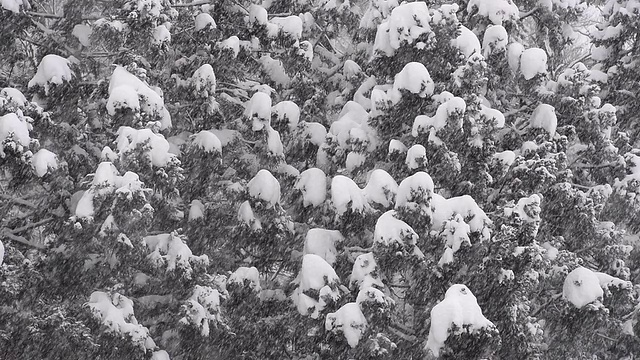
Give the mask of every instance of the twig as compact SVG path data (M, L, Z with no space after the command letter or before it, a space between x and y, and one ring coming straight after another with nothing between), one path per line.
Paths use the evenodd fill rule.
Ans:
M53 218L49 218L41 220L40 221L28 224L21 227L10 230L7 230L11 233L14 234L14 235L25 231L31 228L37 227L45 224L54 220Z
M15 235L5 229L0 233L4 239L5 238L39 249L45 249L44 245L32 242L21 236Z
M534 7L534 8L520 16L519 20L522 20L532 15L541 9L538 7Z
M39 207L28 201L4 194L0 194L0 199L2 199L14 202L14 203L36 209Z
M203 0L199 1L194 1L189 3L179 4L174 4L170 6L172 7L189 7L203 5L209 4L212 2L209 0Z
M612 341L616 342L618 340L609 337L605 335L598 332L596 332L596 336L597 335L601 337L609 340Z

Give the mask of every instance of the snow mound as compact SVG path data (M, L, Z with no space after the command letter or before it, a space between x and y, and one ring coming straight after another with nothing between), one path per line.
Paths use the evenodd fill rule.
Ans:
M204 97L215 96L216 87L217 83L215 74L213 69L210 64L204 64L195 71L191 78L191 83L194 87L196 91Z
M336 249L336 242L341 242L345 239L338 230L329 230L318 228L313 228L308 231L305 238L303 254L314 254L323 258L331 267L335 263L338 253Z
M555 133L557 126L557 119L554 107L550 105L546 104L539 104L535 109L531 116L530 121L530 126L533 128L539 128L543 129L547 132L553 137Z
M343 305L337 312L327 314L325 321L325 330L335 332L341 331L345 337L350 347L354 348L358 345L359 341L366 330L368 325L367 321L358 304L354 302Z
M156 266L160 266L166 264L168 272L174 271L178 268L184 271L187 278L190 278L192 273L192 264L198 264L209 265L209 259L207 255L195 256L185 242L176 233L167 233L163 234L148 236L143 238L143 242L151 252L147 256Z
M107 111L111 116L115 115L117 109L130 108L135 111L139 110L147 114L160 118L161 125L161 129L166 129L172 126L170 114L166 108L162 96L148 86L134 75L130 73L124 68L120 66L116 66L109 83L109 98L107 102Z
M300 177L294 185L295 189L300 190L303 196L303 206L307 207L307 206L311 205L315 207L321 205L326 200L326 192L327 182L325 174L321 169L315 168L311 168L304 171L300 174Z
M411 44L422 34L431 31L430 24L431 16L426 3L422 2L414 2L410 3L405 3L394 8L387 20L381 23L378 27L374 44L374 51L379 51L383 53L387 56L392 56L394 52L398 49L403 42Z
M316 122L303 122L300 124L304 124L304 130L305 138L312 144L316 146L321 146L325 141L327 135L327 131L324 125Z
M539 74L547 74L547 55L545 51L539 48L530 48L523 51L520 60L520 70L526 80L530 80Z
M478 232L481 236L481 240L488 240L490 237L490 230L489 226L493 223L471 196L467 195L460 196L447 199L438 194L433 194L431 203L434 209L433 214L433 229L440 231L448 220L454 217L455 214L460 214L468 224L471 232Z
M279 121L287 120L290 129L295 128L299 122L300 116L300 110L297 104L291 101L281 101L272 107L272 113L276 114Z
M121 157L126 155L130 152L134 151L139 145L145 145L146 155L153 166L160 167L166 166L169 162L175 158L175 155L169 152L170 146L169 142L165 139L163 135L154 133L151 129L135 129L127 126L123 126L118 129L116 143L117 150Z
M69 66L70 61L55 54L50 54L43 57L38 66L37 71L33 78L28 83L29 88L38 85L45 87L45 92L48 92L49 84L53 83L60 86L63 82L72 80L73 74Z
M467 5L467 11L470 13L474 13L473 9L476 8L478 15L489 18L490 21L495 25L502 25L504 21L515 21L519 19L519 10L516 4L513 3L512 0L470 0Z
M239 208L237 217L239 221L250 227L253 231L257 231L262 229L261 222L255 215L251 206L250 202L247 200L241 204Z
M443 300L432 308L431 313L431 324L427 343L425 349L429 349L435 356L439 356L441 350L449 335L449 331L452 325L457 325L458 331L462 331L464 325L468 325L471 332L479 331L484 328L496 328L492 322L485 318L475 296L465 285L459 284L455 284L448 289Z
M403 68L395 77L393 87L394 90L406 90L423 98L432 95L434 91L434 83L430 76L429 72L423 64L416 62L411 62L406 64Z
M240 267L230 275L227 280L227 284L237 284L244 287L245 282L248 282L251 289L256 292L261 292L260 280L260 276L258 271L256 267Z
M21 0L2 0L0 4L1 5L3 9L10 11L16 14L20 12L20 6L24 4L25 3Z
M406 153L408 149L401 141L395 139L391 139L389 143L388 153L390 154L397 153Z
M535 223L541 220L539 215L541 210L540 205L542 200L540 195L536 194L533 194L528 197L521 198L515 206L516 207L505 207L504 212L505 216L510 216L513 214L517 214L519 218L526 222L531 223Z
M57 169L58 166L57 155L50 151L45 149L41 149L34 154L31 161L31 165L35 172L38 177L42 177L48 173L50 169Z
M593 302L602 300L604 293L600 285L600 280L594 272L584 267L578 267L569 273L565 279L563 287L563 298L570 302L579 309L586 305Z
M216 29L217 25L215 21L211 15L207 13L199 13L195 18L195 31L199 31L207 28L208 27L212 29Z
M328 301L337 301L340 297L340 293L338 287L340 281L334 269L320 256L313 254L307 254L303 256L301 271L295 281L298 286L291 296L293 301L301 315L317 319L320 313L326 306Z
M427 164L427 158L426 149L423 145L419 144L415 144L410 148L408 149L407 154L405 159L405 163L410 170L415 170L420 168L424 168Z
M525 50L523 45L517 42L512 42L514 43L509 44L507 48L507 59L509 67L514 74L516 74L520 68L520 64L523 52Z
M285 17L273 17L270 21L270 23L276 25L278 30L282 33L287 35L293 39L298 40L302 37L303 25L303 20L298 16L293 15Z
M434 184L432 178L425 172L418 172L404 179L399 185L396 200L396 210L402 207L406 207L412 210L417 210L423 208L430 213L431 213L430 205L434 190Z
M188 220L191 221L204 218L206 209L204 204L199 200L195 199L191 203L189 207Z
M171 41L171 34L169 30L165 24L161 24L161 25L156 26L153 31L153 44L156 45L161 45L167 43Z
M183 324L191 324L200 329L201 335L205 337L209 336L210 330L210 322L217 323L222 323L220 304L221 295L218 290L205 286L196 285L190 298L186 300L182 306L186 314L178 321Z
M459 36L451 40L452 46L457 47L462 54L463 54L465 58L468 58L475 53L480 54L481 50L480 42L475 34L471 30L466 27L461 25L460 30L461 32Z
M398 185L394 179L383 169L375 169L370 173L368 182L363 190L365 197L369 203L375 203L380 205L385 208L392 206L395 201L396 195L398 191Z
M395 210L389 210L379 217L376 223L374 233L374 242L385 247L390 247L396 250L407 248L413 251L415 255L422 256L422 254L419 249L415 246L419 237L417 233L406 223L396 217L397 214Z
M2 97L20 106L25 106L28 102L26 98L22 92L15 88L5 87L7 88L3 88L0 92L0 97Z
M270 124L272 103L271 97L267 94L258 90L251 98L246 106L245 115L253 120L253 125L252 127L253 131L257 131L262 130L265 126Z
M241 45L240 44L240 39L236 36L234 35L218 43L217 46L222 49L227 49L232 51L233 55L234 59L235 58L239 55Z
M278 181L267 169L261 169L249 182L247 185L250 196L256 199L262 200L269 204L270 208L280 203L281 189Z
M488 107L481 103L480 108L480 113L488 120L492 120L495 128L503 128L505 124L505 117L503 113L498 110Z
M450 97L439 105L433 117L425 116L427 115L418 115L414 120L412 128L412 135L416 137L423 133L429 131L429 141L432 141L437 144L441 144L441 140L436 135L437 132L444 128L450 122L456 129L462 130L462 116L466 110L466 103L462 98L456 97Z
M354 212L361 213L369 210L369 206L363 192L353 180L343 175L337 175L332 179L331 186L331 199L337 215L340 216L350 209Z
M147 328L139 324L134 315L133 305L133 301L126 297L118 293L109 294L105 292L98 291L94 291L90 296L89 302L87 304L91 311L92 315L96 318L106 327L108 332L115 333L121 336L128 337L135 344L145 350L152 350L156 348L156 345L151 337Z
M349 283L352 288L355 284L360 289L365 289L375 285L380 287L384 286L378 275L377 263L373 253L369 251L369 253L362 254L357 257L352 268L351 274L349 278Z
M255 4L251 4L249 7L249 15L248 20L250 24L256 23L260 25L266 25L268 22L268 14L267 10L263 7L259 5Z
M222 154L222 144L220 140L216 135L209 131L203 130L198 133L191 136L192 143L202 149L207 153L216 152L219 154Z
M506 50L508 42L508 34L505 28L501 25L494 25L488 27L485 31L482 47L482 53L485 58L489 57L492 54Z
M5 155L3 146L1 146L9 137L20 146L27 147L31 144L31 139L29 133L32 125L14 113L7 113L6 115L0 116L0 157L4 157Z

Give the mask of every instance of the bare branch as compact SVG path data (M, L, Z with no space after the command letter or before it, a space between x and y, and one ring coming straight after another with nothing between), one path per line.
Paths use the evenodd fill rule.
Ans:
M13 234L5 228L0 234L3 238L4 238L24 244L33 247L37 249L44 249L45 247L44 245L37 243L32 242L21 236L15 235Z
M45 224L54 220L54 218L47 218L36 222L25 225L21 227L10 230L7 230L11 233L14 234L14 235L25 231Z
M527 12L521 15L519 20L522 20L528 17L533 15L535 13L541 9L538 7L534 7L534 8Z
M36 209L39 207L31 202L5 194L0 194L0 199L2 199L10 201L14 203Z
M178 7L176 8L183 7L188 7L204 5L209 4L212 2L209 0L202 0L200 1L194 1L189 3L179 4L174 4L170 6L173 7Z

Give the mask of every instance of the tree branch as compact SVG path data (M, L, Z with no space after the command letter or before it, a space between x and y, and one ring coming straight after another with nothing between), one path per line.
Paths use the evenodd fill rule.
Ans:
M535 13L541 9L539 7L535 7L529 11L524 13L520 18L519 20L522 20L528 17L533 15Z
M14 203L36 209L38 208L38 206L28 201L8 195L4 194L0 194L0 199L2 199L10 201Z
M54 220L53 218L47 218L36 222L25 225L21 227L10 230L6 229L11 233L14 234L14 235L25 231L45 224Z
M9 231L5 228L1 233L0 231L0 235L4 238L24 244L33 247L37 249L45 249L44 245L32 242L21 236L15 235Z
M188 7L204 5L209 4L212 2L209 0L201 0L199 1L194 1L189 3L179 4L174 4L170 6L173 7L179 7L177 8L184 7Z

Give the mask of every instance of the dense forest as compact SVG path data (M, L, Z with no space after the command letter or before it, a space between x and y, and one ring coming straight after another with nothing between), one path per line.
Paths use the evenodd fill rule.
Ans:
M539 359L639 359L640 355L640 0L627 0L329 0L0 0L0 359Z

